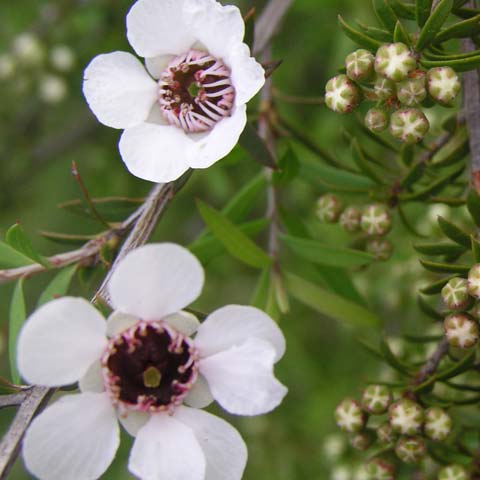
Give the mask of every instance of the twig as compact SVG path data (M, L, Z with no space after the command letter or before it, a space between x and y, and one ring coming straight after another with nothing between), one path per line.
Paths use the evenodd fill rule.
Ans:
M418 373L415 379L414 384L419 385L423 383L426 379L435 373L440 363L443 358L448 352L449 346L447 339L443 338L438 345L436 349L430 357L429 357L424 365Z

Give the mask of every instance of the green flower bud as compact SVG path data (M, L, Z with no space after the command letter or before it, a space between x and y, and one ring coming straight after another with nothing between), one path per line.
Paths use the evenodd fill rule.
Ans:
M368 449L372 445L374 438L372 434L368 432L359 432L351 438L350 442L353 448L360 451L364 451Z
M392 404L388 410L389 421L393 431L403 435L414 435L420 432L423 423L424 415L422 407L418 404L408 399L402 399Z
M322 222L329 223L334 223L337 221L342 210L342 204L335 195L331 194L325 194L318 199L317 203L317 207L316 211L318 219Z
M395 82L399 82L407 78L410 72L416 69L417 63L414 56L406 44L397 43L382 45L377 51L375 59L375 71L379 74Z
M379 108L371 108L366 114L364 121L367 128L373 132L378 133L384 131L388 127L389 119L387 113L383 110Z
M339 218L339 222L342 227L347 231L352 233L358 231L360 227L361 212L357 208L353 207L347 207L342 213Z
M461 89L461 84L458 76L454 70L450 67L438 67L430 69L427 73L427 84L428 92L433 99L444 106L451 106Z
M391 216L387 207L381 204L372 204L374 205L367 206L364 211L361 218L361 229L367 234L372 236L377 235L382 236L386 234L390 231L392 224Z
M379 76L375 81L374 85L374 89L375 93L380 100L385 100L395 95L396 93L396 86L394 82L384 77Z
M399 459L404 462L410 464L414 464L418 463L425 455L426 449L424 440L421 437L416 436L412 437L401 437L397 442L395 448L395 452Z
M459 465L449 465L449 466L442 468L439 472L438 476L438 480L467 480L470 478L467 471L463 466Z
M475 264L470 270L468 274L468 293L477 299L480 299L480 264Z
M358 106L360 99L360 92L354 83L345 75L341 74L330 79L326 85L325 101L328 108L338 113L350 113Z
M435 441L444 441L450 433L452 429L452 420L448 413L443 409L439 407L430 407L425 412L425 418L424 431L428 437Z
M352 433L356 433L364 428L366 419L365 415L357 401L347 398L342 401L337 407L335 411L335 417L338 427L344 431Z
M397 97L400 102L408 106L415 106L421 103L427 97L426 82L426 76L425 72L417 71L414 78L409 78L397 84Z
M366 251L374 255L376 260L381 261L386 261L390 259L393 253L393 247L392 243L388 240L383 238L373 238L367 242Z
M421 110L413 108L396 110L391 116L390 121L390 131L393 136L404 143L412 144L421 141L427 133L430 127L429 121Z
M471 298L468 292L468 283L466 279L455 277L448 281L441 291L442 300L447 309L452 310L465 310L471 303Z
M447 316L444 321L444 329L447 340L451 346L459 348L471 348L477 343L479 336L479 331L478 324L468 315L464 313L456 313Z
M365 469L370 479L375 480L395 480L395 468L393 464L383 459L379 458L374 458L365 464Z
M369 78L373 75L374 71L374 66L375 58L368 50L360 49L353 52L346 57L345 62L346 71L349 78L353 80L365 80Z
M387 422L385 422L377 428L377 436L380 442L386 444L392 443L395 439L395 434L392 429L391 425Z
M361 403L364 410L371 414L378 415L382 414L386 412L389 406L392 401L392 395L389 388L385 386L381 385L369 385L364 391L362 397Z

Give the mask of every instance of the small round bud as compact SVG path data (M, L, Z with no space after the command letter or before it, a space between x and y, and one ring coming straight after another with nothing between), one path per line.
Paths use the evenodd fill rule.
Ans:
M75 62L75 56L73 50L69 47L65 45L57 45L52 48L50 55L50 60L53 67L62 72L67 72L71 71L74 66Z
M456 313L447 316L444 321L444 329L447 340L451 346L459 348L471 348L477 343L479 336L479 330L478 325L469 315L462 313Z
M377 436L380 442L385 444L392 443L395 439L395 435L390 424L387 422L385 422L377 428Z
M331 194L325 194L318 199L316 213L318 218L321 222L330 223L334 223L337 221L342 210L342 204L335 195Z
M393 253L393 247L392 243L388 240L383 238L373 238L367 242L366 247L366 251L374 256L376 260L381 261L386 261L390 259Z
M450 67L438 67L430 69L427 73L427 84L428 92L433 99L444 106L451 106L461 89L461 84L458 76L454 70Z
M18 60L20 62L27 65L37 65L43 60L44 54L43 46L37 36L32 33L24 32L14 38L12 46L12 50L14 55Z
M420 432L423 423L424 415L422 407L418 404L408 399L403 399L394 403L390 406L388 411L389 421L393 431L405 435L414 435Z
M383 110L379 108L372 108L367 111L364 121L365 121L365 125L371 132L379 133L383 131L388 127L388 123L389 119L387 113Z
M68 86L63 78L55 75L45 75L41 80L39 84L39 95L42 100L47 103L51 104L55 104L61 102L67 96L68 90Z
M477 299L480 299L480 264L475 264L470 268L468 275L468 293Z
M378 74L396 82L402 81L408 77L409 73L415 69L417 65L415 58L407 45L398 42L396 43L382 45L377 51L375 59L375 70Z
M400 102L408 106L415 106L421 103L425 99L427 95L426 84L426 75L423 71L418 71L414 78L409 78L397 84L397 97Z
M335 411L335 417L338 427L344 431L352 433L355 433L361 430L365 424L365 415L357 401L347 398L338 405Z
M385 100L395 95L396 93L396 86L394 82L384 77L379 76L375 81L374 85L374 89L375 93L380 100Z
M391 116L390 121L390 131L393 136L402 142L410 144L417 143L422 140L429 130L430 126L429 121L421 110L413 108L396 110Z
M364 451L368 449L372 444L374 440L374 437L368 432L359 432L352 437L350 441L352 447L357 450L362 451Z
M450 433L452 429L452 420L448 413L443 409L439 407L431 407L426 410L425 415L424 431L428 437L435 441L444 441Z
M393 464L383 459L379 458L374 458L365 464L365 469L370 479L375 480L395 480L395 468Z
M350 113L358 106L360 99L360 92L354 83L345 75L341 74L332 78L327 82L326 87L325 102L328 108L338 113Z
M390 231L392 224L391 216L387 207L381 204L374 204L366 207L361 218L361 229L367 234L372 236L377 235L382 236L386 234Z
M362 397L361 403L364 410L371 414L376 415L382 414L386 412L392 400L392 395L389 388L387 386L379 385L369 385L364 391Z
M359 49L351 53L346 57L345 62L346 71L349 78L353 80L365 80L369 78L373 75L374 71L374 65L375 59L371 52L363 49Z
M480 321L480 302L476 302L473 306L469 313L475 320Z
M404 462L410 464L416 464L424 457L426 450L424 441L421 437L415 436L413 437L401 437L397 442L395 448L395 452L399 459Z
M463 466L459 465L449 465L449 466L442 468L439 472L438 476L438 480L467 480L470 478L467 471Z
M441 291L442 300L446 308L450 310L465 310L471 303L471 298L468 292L468 283L466 279L457 277L450 279Z
M342 227L347 231L352 233L358 231L360 227L361 212L357 208L353 207L347 207L342 213L339 218L339 222Z

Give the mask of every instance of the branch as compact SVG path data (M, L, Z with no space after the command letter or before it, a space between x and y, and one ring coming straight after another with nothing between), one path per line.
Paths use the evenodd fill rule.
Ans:
M438 345L436 349L433 353L427 360L425 364L418 373L415 379L414 385L419 385L423 383L426 379L435 373L440 363L443 358L448 352L449 346L447 339L443 338Z

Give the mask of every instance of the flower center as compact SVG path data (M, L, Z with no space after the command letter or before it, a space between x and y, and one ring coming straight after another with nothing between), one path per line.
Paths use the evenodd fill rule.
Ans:
M235 90L231 82L231 73L228 67L220 60L205 52L197 50L191 50L178 56L171 61L161 75L159 82L158 99L163 116L171 124L183 129L186 133L195 133L209 131L221 120L225 117L230 116L235 96Z
M198 355L192 341L160 321L149 322L141 321L130 328L111 338L101 359L104 384L107 392L115 405L128 410L153 412L169 410L181 403L197 378L198 368L197 363Z

